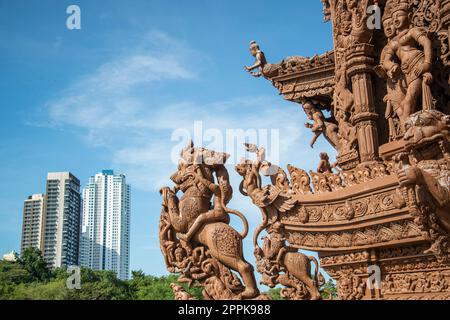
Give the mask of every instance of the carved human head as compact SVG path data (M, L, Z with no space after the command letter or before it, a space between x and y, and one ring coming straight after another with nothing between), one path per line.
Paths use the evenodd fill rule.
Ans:
M408 28L409 28L410 20L410 11L409 4L407 0L397 0L392 10L392 18L393 24L397 31L402 31Z
M253 41L250 42L250 54L251 52L252 56L256 56L258 53L259 51L260 53L260 48L257 42L253 40Z
M348 0L346 1L347 5L347 7L350 11L351 10L356 8L358 4L358 0Z
M320 159L322 160L329 161L329 157L327 153L323 152L324 153L320 153Z
M175 257L178 262L184 261L183 260L186 256L186 251L182 248L180 247L175 250Z
M395 35L396 29L395 29L392 17L392 16L389 12L389 15L384 18L383 19L383 27L386 37L389 39L393 38Z
M316 109L314 105L311 101L307 101L303 103L303 108L306 114L311 121L313 117L313 114Z

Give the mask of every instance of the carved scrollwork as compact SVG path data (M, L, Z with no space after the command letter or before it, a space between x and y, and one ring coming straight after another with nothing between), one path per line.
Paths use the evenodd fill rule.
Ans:
M319 248L349 248L370 246L382 243L391 242L408 239L421 239L422 234L420 229L412 222L401 222L397 223L389 223L350 231L330 232L323 233L317 232L301 232L287 231L287 238L290 243L302 248L316 250Z

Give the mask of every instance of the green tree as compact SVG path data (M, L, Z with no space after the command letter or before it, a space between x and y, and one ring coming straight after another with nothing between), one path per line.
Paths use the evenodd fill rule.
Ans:
M47 280L51 277L51 273L44 259L40 250L36 248L31 247L24 250L20 256L17 256L17 261L29 274L33 280L43 281Z
M203 297L202 293L203 289L202 287L196 287L188 288L187 284L182 284L178 283L178 275L170 275L166 277L159 277L149 276L145 275L142 271L132 271L132 279L130 282L134 292L134 298L138 300L174 300L174 295L169 284L176 283L183 286L187 292L188 292L194 297L200 301Z
M321 289L321 295L323 299L332 300L336 299L338 295L336 286L333 280L330 279L329 281L325 283Z
M81 290L68 290L68 299L73 300L128 300L133 299L134 295L131 285L126 281L119 280L113 271L95 271L83 268L81 271Z
M17 286L21 284L30 282L31 278L29 273L20 264L13 262L4 261L0 261L0 300L4 300L9 299L13 295L15 290Z
M42 282L35 282L28 284L21 284L15 288L14 293L10 297L10 299L17 300L67 300L69 296L65 281L63 280L52 280L54 281Z
M271 288L265 293L268 295L274 300L283 300L283 298L281 296L281 289L279 288Z

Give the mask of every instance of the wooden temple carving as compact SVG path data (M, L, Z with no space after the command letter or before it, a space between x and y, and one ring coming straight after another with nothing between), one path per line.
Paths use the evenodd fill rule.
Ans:
M286 171L266 161L263 148L246 144L247 151L255 154L255 160L244 160L234 168L243 179L239 189L261 211L262 221L253 234L257 270L262 276L262 282L271 287L283 285L282 296L291 299L320 299L319 289L324 280L318 265L336 281L340 300L375 299L450 299L450 42L450 0L323 0L325 21L332 23L334 46L332 51L312 57L292 56L276 64L270 64L256 41L250 42L250 52L255 58L254 65L245 68L254 76L269 80L285 99L300 104L308 120L306 127L311 130L311 148L321 135L336 149L337 163L330 164L328 155L322 153L317 171L308 171L289 164ZM199 169L197 164L191 168L180 165L180 169L189 172L187 177L201 186L198 197L208 197L208 202L195 207L185 207L200 217L210 208L221 207L222 217L211 216L202 223L226 230L232 240L223 238L224 252L218 254L197 231L186 241L185 235L196 222L187 223L186 228L173 231L167 210L183 210L182 200L169 202L174 192L165 188L162 230L161 240L169 270L176 268L176 249L187 247L185 255L193 262L184 264L177 270L187 270L196 266L196 259L211 260L211 269L196 272L203 282L219 282L208 287L225 287L229 297L251 298L260 297L257 291L252 268L248 266L238 250L242 235L227 227L227 215L234 212L225 208L231 195L223 192L209 205L214 189L201 179L214 183L213 173L224 169L214 164ZM233 253L240 258L241 265L231 266L221 256ZM379 10L380 28L369 27L374 11ZM270 170L271 185L263 185L261 175L267 175L267 165L277 170ZM231 286L234 272L238 272L245 282ZM300 250L317 251L320 260L304 255ZM187 191L185 180L181 179L179 189ZM203 179L194 176L203 169ZM196 279L187 273L188 282ZM220 183L223 172L216 177Z

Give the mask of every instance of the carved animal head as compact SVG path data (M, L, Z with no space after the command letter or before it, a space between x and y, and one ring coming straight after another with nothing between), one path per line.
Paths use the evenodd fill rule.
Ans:
M195 173L201 172L204 178L214 183L212 172L217 171L225 164L229 157L229 154L209 150L204 148L195 148L191 140L187 147L183 149L180 155L180 159L177 171L171 176L171 180L176 184L178 189L184 192L191 187L195 185L194 180Z
M410 116L405 123L405 131L404 139L406 142L405 149L408 151L416 151L424 153L430 153L426 150L431 151L429 147L432 145L436 145L438 141L450 142L450 116L444 114L436 110L429 110L425 111L421 111ZM424 158L428 158L425 154L424 154Z
M247 177L246 176L250 171L251 173L252 164L253 163L249 160L242 159L240 163L235 166L235 169L238 174L243 177Z
M275 276L270 276L264 273L262 276L260 283L260 284L268 286L269 288L273 288L277 285L276 281L277 277Z

